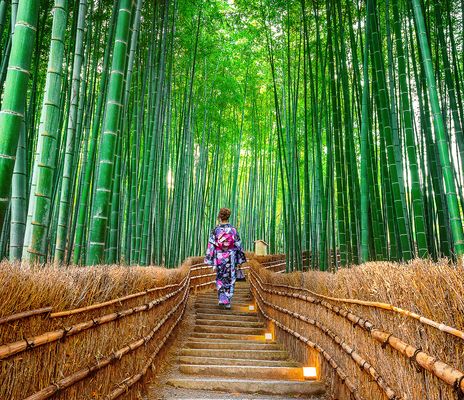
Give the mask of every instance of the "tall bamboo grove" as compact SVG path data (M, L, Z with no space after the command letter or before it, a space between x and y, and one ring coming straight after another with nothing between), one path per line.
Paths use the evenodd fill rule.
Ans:
M305 0L187 0L0 0L0 251L3 258L41 263L76 264L178 265L187 256L202 254L220 207L231 207L246 250L252 250L256 239L268 241L270 253L286 252L288 270L314 269L329 270L372 260L408 261L413 258L458 258L464 255L463 211L464 203L464 0L325 0L317 2Z

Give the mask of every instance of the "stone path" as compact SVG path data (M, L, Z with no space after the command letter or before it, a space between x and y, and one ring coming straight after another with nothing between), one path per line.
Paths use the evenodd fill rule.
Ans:
M166 384L151 391L149 400L168 399L268 399L279 400L299 398L314 399L322 399L325 389L323 382L304 380L302 366L291 359L286 351L277 342L265 340L265 325L259 318L256 312L248 309L252 301L249 285L241 282L237 284L232 310L223 310L218 307L216 293L213 291L197 295L194 306L194 316L186 333L187 337L182 342L175 355L173 368L169 375L163 380Z

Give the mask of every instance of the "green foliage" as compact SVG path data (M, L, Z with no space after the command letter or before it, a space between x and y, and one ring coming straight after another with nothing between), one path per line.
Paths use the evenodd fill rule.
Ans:
M287 252L288 269L314 268L327 269L369 260L461 256L464 193L463 2L400 0L337 1L281 0L145 0L83 1L41 0L39 8L19 0L19 12L37 25L37 31L11 33L18 3L0 1L0 86L3 112L0 116L0 194L1 250L4 256L44 261L176 265L186 256L202 254L220 206L233 207L232 222L238 226L248 251L256 239L268 240L272 252ZM18 63L31 70L30 76L10 67Z

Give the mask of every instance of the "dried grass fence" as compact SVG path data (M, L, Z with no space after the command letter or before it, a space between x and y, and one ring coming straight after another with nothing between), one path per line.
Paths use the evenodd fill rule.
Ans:
M200 257L187 259L180 268L171 270L162 268L128 268L115 266L88 268L21 267L5 263L0 264L0 399L20 399L39 400L51 398L56 399L114 399L124 394L126 399L140 399L142 386L136 384L153 368L157 367L162 359L166 343L183 315L190 291L209 287L214 281L209 267L205 267Z
M379 400L384 399L437 400L463 399L464 391L464 343L462 338L464 325L464 267L450 265L445 261L435 263L421 259L405 265L379 262L342 270L334 274L317 272L277 274L262 266L270 261L266 257L251 261L251 284L259 309L275 329L276 336L296 358L309 365L318 365L320 374L327 383L333 397L339 399Z

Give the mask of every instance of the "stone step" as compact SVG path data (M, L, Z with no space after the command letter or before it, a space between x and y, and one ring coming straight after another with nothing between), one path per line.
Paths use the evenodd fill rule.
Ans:
M197 300L196 304L195 302L195 307L198 308L204 308L213 307L219 309L223 309L218 307L219 305L217 300L205 301L199 301ZM239 308L241 308L248 309L249 305L248 301L243 303L234 300L233 298L231 302L232 306L232 310Z
M209 300L218 298L217 293L210 293L206 294L201 294L197 295L197 299L207 299ZM240 293L234 292L234 298L245 299L250 299L254 297L250 294L252 293Z
M246 292L242 291L234 291L233 296L233 297L248 298L253 296L251 292L249 291ZM202 294L197 294L196 298L205 298L210 299L217 298L218 296L218 292L216 291L212 293Z
M302 381L304 380L302 368L288 367L241 366L231 365L194 365L182 364L178 367L181 373L192 375L213 376L223 377L261 379L287 380Z
M212 325L217 326L244 327L248 327L265 328L265 323L258 321L229 320L207 319L199 318L197 317L195 322L199 325Z
M293 396L303 396L320 395L325 393L325 387L323 383L319 381L296 381L274 380L238 379L195 377L174 377L167 383L178 388L184 388L194 390L206 390L227 392L232 393L255 394L257 393L270 395Z
M246 296L239 294L234 294L232 298L232 299L236 301L248 303L248 302L253 301L253 298L250 296ZM199 301L217 301L219 297L215 296L203 296L201 297L199 296L194 300Z
M243 334L221 333L215 333L197 332L193 332L190 337L193 338L201 338L218 339L235 340L239 340L260 341L264 343L265 339L264 335Z
M234 340L227 340L206 338L195 338L185 344L186 347L194 349L227 349L236 351L243 350L251 350L255 352L259 352L265 350L279 350L283 349L279 345L274 342L267 343L259 342L248 341Z
M258 335L264 335L266 331L262 328L250 327L222 326L208 325L203 325L197 324L194 329L194 332L210 333L231 334L235 334Z
M229 313L222 312L218 313L198 312L198 309L196 313L196 318L202 319L217 320L219 321L224 320L229 320L252 321L260 321L257 313L250 313L247 315L239 315L228 312Z
M234 295L251 295L252 292L251 291L249 288L245 289L246 288L239 288L235 287L234 291ZM212 290L210 290L206 292L198 293L197 296L200 297L213 296L217 296L217 292L218 293L216 289Z
M197 314L205 314L228 315L252 316L254 315L257 316L256 311L249 311L248 308L238 307L233 304L231 309L219 308L217 304L210 307L204 306L200 307L196 307Z
M219 365L248 366L279 367L302 367L299 363L290 361L282 360L267 360L257 359L227 358L219 358L206 356L181 356L177 359L180 364L193 365ZM220 356L224 355L221 351Z
M201 337L193 338L189 335L188 339L193 341L194 342L205 342L209 343L220 342L226 342L236 344L256 343L261 344L278 344L276 341L272 340L259 340L239 339L235 338L229 339L217 338Z
M233 399L238 400L295 400L295 396L281 396L253 394L227 393L223 392L199 390L193 390L178 388L171 388L169 392L169 397L163 397L164 400L170 400L174 399L179 400L233 400ZM319 396L316 398L311 395L311 400L323 400ZM158 399L154 391L153 396L148 399ZM308 399L308 396L299 396L296 398L303 398Z
M228 348L217 350L219 349L203 348L182 348L179 354L183 357L215 358L219 355L229 359L233 358L240 359L247 359L251 361L258 360L282 361L288 359L287 351L271 349L270 350L264 349L228 349Z

